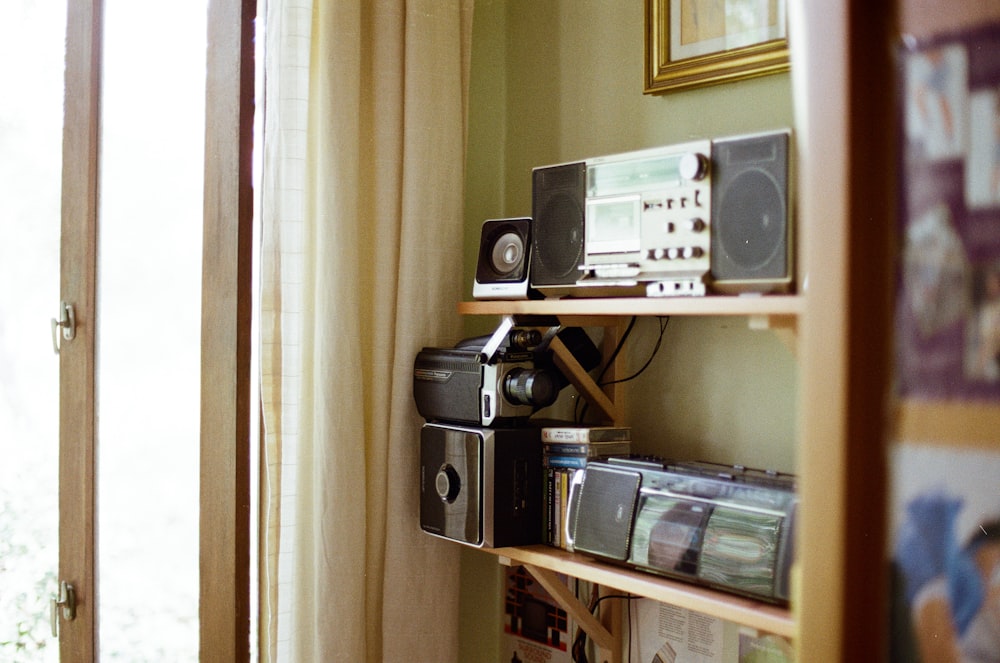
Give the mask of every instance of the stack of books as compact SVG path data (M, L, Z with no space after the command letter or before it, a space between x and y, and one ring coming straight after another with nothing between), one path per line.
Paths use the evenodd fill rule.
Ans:
M544 516L545 540L547 544L567 550L571 549L565 535L566 512L570 497L570 488L578 474L582 473L588 461L604 459L616 455L628 455L631 451L631 429L627 427L616 427L550 426L542 428L543 461L545 472L545 502Z

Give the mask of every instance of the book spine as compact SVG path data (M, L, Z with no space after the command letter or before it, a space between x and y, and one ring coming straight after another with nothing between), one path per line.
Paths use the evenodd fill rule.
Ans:
M571 456L548 456L543 459L543 463L546 467L553 468L585 468L589 459L595 458L582 455L575 455Z
M584 443L606 441L623 441L631 439L631 428L595 428L573 427L544 427L541 432L542 442Z
M560 493L561 497L560 510L559 527L560 547L564 549L568 549L568 542L564 540L563 534L565 531L566 515L568 504L568 488L571 471L567 469L560 472Z

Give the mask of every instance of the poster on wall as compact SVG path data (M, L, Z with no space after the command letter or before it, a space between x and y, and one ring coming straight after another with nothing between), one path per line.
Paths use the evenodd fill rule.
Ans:
M1000 25L923 42L904 41L900 59L902 88L901 119L902 135L899 172L900 264L896 317L897 357L897 389L904 398L948 400L997 400L1000 396Z
M1000 451L909 443L896 446L891 457L892 483L890 538L894 575L893 584L892 663L916 661L947 663L1000 663Z
M501 660L512 663L572 663L570 637L574 627L567 614L523 566L511 566L505 570L504 619Z
M794 659L791 642L785 637L766 633L681 607L658 602L651 599L634 600L631 617L632 621L629 660L641 663L791 663Z

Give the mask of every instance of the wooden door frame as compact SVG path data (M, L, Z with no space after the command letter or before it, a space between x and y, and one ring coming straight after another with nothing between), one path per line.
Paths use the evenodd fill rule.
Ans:
M252 159L254 112L254 27L257 0L212 0L209 4L206 115L203 280L202 284L200 598L200 661L249 661L250 627L250 535L251 529L250 396L253 227Z
M209 3L206 101L203 274L202 299L199 658L206 661L249 661L250 611L250 352L252 231L253 223L252 162L254 99L254 24L257 0L213 0ZM61 298L76 308L76 339L63 345L60 357L60 509L59 578L75 586L78 613L73 621L60 620L60 656L63 661L87 663L97 660L98 648L95 504L96 500L96 378L95 341L101 73L103 0L69 0L67 16L62 197Z
M60 459L59 464L59 579L73 585L77 599L76 618L70 621L60 619L60 660L87 663L97 658L95 515L95 440L96 434L95 351L98 160L102 0L68 0L67 11L62 180L62 204L60 268L60 297L75 308L76 337L61 346L59 362Z

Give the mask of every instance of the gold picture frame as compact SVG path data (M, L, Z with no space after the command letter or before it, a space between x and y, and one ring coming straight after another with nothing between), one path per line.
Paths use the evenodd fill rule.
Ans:
M786 8L788 0L645 0L646 10L645 61L645 94L653 94L737 81L759 76L787 71L789 67Z

